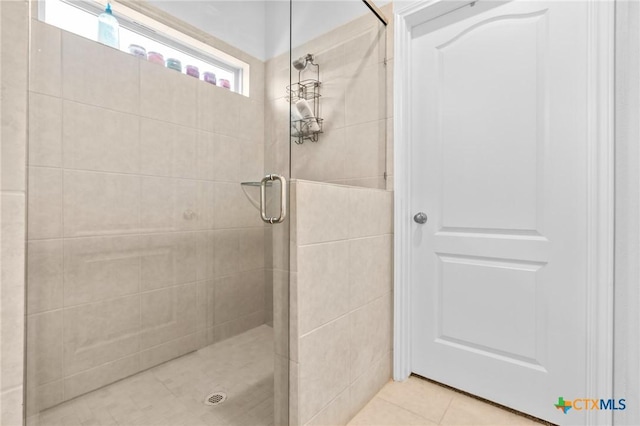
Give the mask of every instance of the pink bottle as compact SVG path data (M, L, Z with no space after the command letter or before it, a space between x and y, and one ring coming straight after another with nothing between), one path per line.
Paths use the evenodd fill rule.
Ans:
M148 52L147 56L147 60L150 62L158 64L164 66L165 64L164 58L162 54L157 52Z

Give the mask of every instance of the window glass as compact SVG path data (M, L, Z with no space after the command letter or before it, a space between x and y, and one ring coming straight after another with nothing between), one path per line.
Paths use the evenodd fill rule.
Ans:
M129 45L136 45L144 47L147 53L152 52L157 52L163 55L165 61L170 58L180 60L182 67L182 72L186 73L187 64L198 68L200 81L204 79L204 72L214 73L219 86L222 79L229 81L231 90L242 93L240 85L241 71L230 66L223 68L213 63L206 61L207 54L203 53L197 57L184 52L183 50L195 50L189 48L181 50L180 42L168 43L159 41L139 32L114 9L114 15L120 22L119 43L120 50L129 53ZM40 3L44 8L44 21L49 24L92 40L97 41L98 23L97 11L102 9L102 4L95 2L92 8L95 12L84 7L88 2L79 2L72 4L63 0L46 0Z

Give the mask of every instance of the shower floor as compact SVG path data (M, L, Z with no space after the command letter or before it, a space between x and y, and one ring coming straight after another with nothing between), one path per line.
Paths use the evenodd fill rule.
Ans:
M242 426L273 425L273 370L273 331L271 327L263 325L237 336L209 346L74 399L30 417L27 421L27 426L96 426L101 425L142 426L214 426L221 425ZM205 397L216 390L227 393L227 400L218 406L208 406L204 404Z

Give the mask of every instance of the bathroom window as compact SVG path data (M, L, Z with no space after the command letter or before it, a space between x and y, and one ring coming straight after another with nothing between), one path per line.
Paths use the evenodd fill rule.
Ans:
M249 96L248 89L249 64L148 17L123 5L111 1L113 12L120 25L119 38L120 51L129 53L129 45L143 46L147 52L157 52L163 55L165 60L169 58L178 59L182 65L182 72L186 74L186 65L198 67L200 80L204 80L204 73L213 73L219 86L224 79L229 82L230 90ZM40 0L38 4L39 19L49 24L81 36L97 41L98 15L105 10L106 1L82 0Z

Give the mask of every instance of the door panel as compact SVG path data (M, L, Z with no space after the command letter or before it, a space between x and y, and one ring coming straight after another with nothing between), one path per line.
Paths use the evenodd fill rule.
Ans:
M442 223L443 227L535 230L538 181L537 170L538 147L544 143L544 107L545 89L544 74L539 72L539 68L544 68L544 33L546 14L540 14L489 18L474 25L452 39L434 47L436 74L436 106L441 114L436 127L442 141L443 169ZM509 42L495 42L504 38ZM459 125L463 116L465 125ZM491 198L492 203L481 202ZM475 176L484 176L481 181Z
M449 341L488 352L517 359L525 359L530 362L535 360L535 334L536 318L535 309L536 275L542 264L499 261L495 259L439 255L439 285L442 298L439 304L441 311L438 334L441 341Z
M412 211L425 211L430 219L425 225L413 224L412 293L412 369L416 373L553 422L564 422L567 418L552 405L560 396L585 394L585 330L587 161L586 132L586 33L587 11L585 2L558 2L514 1L442 26L430 21L414 32L412 43L412 136ZM581 422L581 413L572 413L570 422Z

